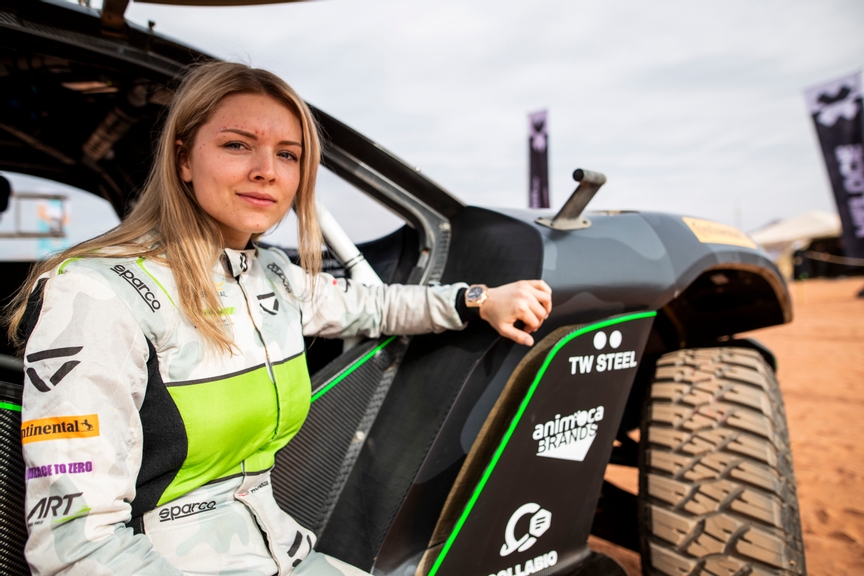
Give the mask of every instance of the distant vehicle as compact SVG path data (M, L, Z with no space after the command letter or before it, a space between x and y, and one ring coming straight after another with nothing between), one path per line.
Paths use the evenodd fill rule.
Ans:
M467 205L373 142L323 112L315 110L325 136L324 166L405 220L404 228L358 247L382 281L408 283L464 281L492 285L541 276L554 290L554 309L530 350L502 339L485 324L470 325L465 331L364 341L352 347L318 340L307 347L314 402L303 430L277 457L273 486L282 507L319 536L318 549L379 576L430 576L621 575L624 570L612 559L588 548L589 533L641 552L645 574L782 575L806 574L797 498L784 411L771 351L736 334L792 320L788 289L771 260L745 234L721 224L671 214L624 212L582 213L606 177L577 169L578 188L557 217L539 220L529 211L494 211ZM126 213L146 175L159 117L184 66L211 57L123 20L124 1L106 2L106 13L52 0L0 0L0 170L40 176L88 191L108 200L120 216ZM0 572L29 574L22 552L26 534L23 513L24 471L20 456L21 365L7 344L2 357L0 517ZM608 463L639 468L639 498L603 481ZM3 298L20 286L27 267L3 263Z

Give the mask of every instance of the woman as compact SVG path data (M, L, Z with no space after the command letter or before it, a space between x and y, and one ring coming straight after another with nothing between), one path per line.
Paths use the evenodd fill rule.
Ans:
M310 389L302 336L344 337L418 333L464 328L464 285L367 287L319 274L321 239L314 212L314 186L320 152L315 123L307 107L286 83L268 72L230 63L212 63L195 68L184 80L169 109L153 167L138 205L121 225L101 237L79 245L39 266L12 307L10 334L21 346L26 342L22 437L27 476L27 558L35 574L308 574L316 576L364 573L314 551L315 536L281 511L274 501L268 475L276 454L298 431L309 409ZM550 290L542 281L527 281L490 289L478 301L479 315L504 335L529 346L531 335L512 326L521 319L529 332L537 329L551 310ZM279 222L293 204L299 220L301 266L295 266L278 250L256 248L255 238Z

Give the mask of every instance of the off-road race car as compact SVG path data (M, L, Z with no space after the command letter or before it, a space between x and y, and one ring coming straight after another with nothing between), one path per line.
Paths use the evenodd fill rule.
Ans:
M320 110L315 110L325 140L323 166L405 220L403 228L357 247L384 283L470 282L497 285L521 279L542 278L553 288L554 309L530 348L515 345L479 322L463 331L410 337L394 336L343 345L342 341L309 342L307 353L313 388L311 412L303 429L277 457L273 483L281 507L319 536L318 549L380 576L624 575L616 561L588 547L589 533L641 553L644 574L733 576L806 574L788 432L772 353L757 343L734 335L792 320L791 300L777 268L748 236L723 224L667 214L627 212L582 213L606 178L597 173L577 169L578 188L557 216L538 220L536 212L470 207L376 144ZM52 0L0 0L0 170L37 176L74 186L108 200L120 217L129 210L146 175L160 116L184 67L211 57L124 20L125 1L105 0L104 12ZM21 363L5 342L0 366L0 570L3 574L30 574L22 552L26 534L20 434ZM639 497L603 480L609 463L639 469ZM22 284L29 263L3 262L2 297L7 297ZM329 272L351 276L354 269L331 244Z

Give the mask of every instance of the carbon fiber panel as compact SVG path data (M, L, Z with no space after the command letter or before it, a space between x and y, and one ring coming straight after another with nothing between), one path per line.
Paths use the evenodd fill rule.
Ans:
M2 574L11 576L30 575L30 570L24 558L24 547L27 537L24 508L24 465L21 451L20 432L21 412L0 408L0 570ZM16 402L20 404L20 388L3 383L0 392L0 400L7 401L10 391L17 389Z
M283 450L278 453L272 476L274 494L279 505L299 522L319 535L326 524L393 379L407 344L397 339L379 351L312 404L308 417L300 431ZM341 375L344 369L313 388L320 389Z

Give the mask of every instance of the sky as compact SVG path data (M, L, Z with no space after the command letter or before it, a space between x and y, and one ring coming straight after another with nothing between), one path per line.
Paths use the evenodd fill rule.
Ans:
M553 209L562 206L576 184L570 179L574 168L604 172L609 181L593 200L588 209L636 209L686 214L733 224L749 232L775 220L812 210L836 210L810 115L802 91L814 84L861 70L864 63L864 2L821 0L635 1L586 2L577 0L322 0L302 3L234 8L173 7L132 1L125 16L135 23L155 22L155 30L221 58L241 61L279 73L308 101L360 131L420 170L466 203L491 207L527 207L528 188L528 113L547 108L549 116L550 192ZM356 209L343 219L362 220L360 236L371 236L378 217L356 218Z

